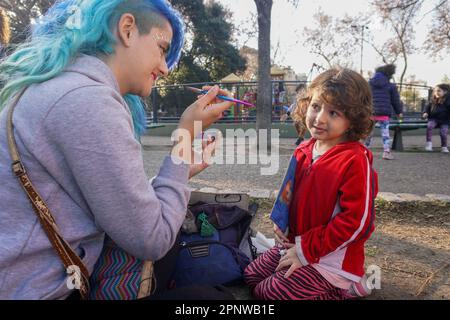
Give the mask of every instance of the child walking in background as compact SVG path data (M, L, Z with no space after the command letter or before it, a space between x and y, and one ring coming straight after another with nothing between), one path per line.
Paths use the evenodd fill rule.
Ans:
M423 115L424 119L428 119L426 135L426 142L425 151L432 151L432 132L434 128L438 127L440 128L441 146L441 152L445 153L449 153L447 141L448 130L450 123L450 93L449 95L450 88L450 84L439 84L434 88L431 102L427 106Z
M299 101L294 117L308 129L312 138L299 145L294 153L271 215L278 244L259 257L245 269L244 277L256 299L279 300L328 299L339 300L368 295L370 291L367 286L364 268L364 244L374 230L374 202L378 189L377 174L372 168L372 153L358 141L367 137L373 128L372 113L372 97L368 83L356 72L346 69L331 69L319 75L311 84Z
M390 82L390 80L395 73L396 66L392 64L390 64L377 68L374 76L369 81L373 97L374 120L379 124L383 143L383 151L382 159L389 160L395 159L391 152L389 128L389 122L393 109L399 118L403 118L402 109L402 105L396 85ZM370 147L373 134L373 131L365 141L366 147Z
M295 100L290 106L287 111L286 116L282 121L286 121L287 117L292 117L294 113L297 106L297 98L302 95L302 91L306 89L306 85L304 83L300 83L296 88L295 91L296 93ZM297 145L298 145L303 141L303 137L306 130L302 125L297 122L294 121L294 126L298 137L295 143Z

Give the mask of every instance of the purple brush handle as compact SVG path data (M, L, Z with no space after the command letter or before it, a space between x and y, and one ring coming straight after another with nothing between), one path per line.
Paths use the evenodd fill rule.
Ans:
M248 106L255 107L253 104L243 101L228 97L227 96L217 95L217 98L228 101L230 101L234 102ZM202 90L197 88L191 87L186 87L192 91L203 94L205 94L209 91L205 90Z

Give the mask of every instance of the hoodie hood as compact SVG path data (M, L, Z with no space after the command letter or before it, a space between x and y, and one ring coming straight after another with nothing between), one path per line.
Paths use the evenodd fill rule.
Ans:
M119 93L120 93L119 85L112 71L108 65L100 59L96 57L84 54L80 54L74 59L73 63L67 66L64 71L67 72L73 72L81 74L95 81L106 85L112 88Z
M387 77L387 76L380 72L377 72L369 81L372 86L376 88L382 88L388 85L389 84L389 80Z

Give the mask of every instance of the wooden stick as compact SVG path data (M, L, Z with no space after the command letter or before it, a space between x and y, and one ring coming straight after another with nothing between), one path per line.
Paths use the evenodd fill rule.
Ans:
M421 278L425 278L426 276L425 274L425 276L415 272L416 271L409 271L396 268L391 267L387 267L383 266L381 268L385 270L387 270L391 271L404 273L409 274L413 276L416 276Z
M447 262L446 264L436 271L431 274L423 283L419 288L416 293L415 296L417 297L422 293L425 288L431 281L437 273L438 273L450 265Z
M140 299L146 297L150 295L152 290L153 274L153 262L151 261L144 261L144 263L142 269L141 279L137 298Z

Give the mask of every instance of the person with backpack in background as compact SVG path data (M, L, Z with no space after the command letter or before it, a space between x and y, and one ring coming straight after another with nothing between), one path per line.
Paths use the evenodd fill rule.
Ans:
M428 120L427 126L426 137L426 142L425 151L432 151L432 132L434 128L438 127L440 128L441 146L441 152L445 153L449 153L447 141L448 130L450 123L450 84L438 84L433 90L433 94L430 102L427 106L422 117Z
M397 87L395 84L390 82L396 70L396 66L393 64L389 64L384 66L380 67L375 70L376 72L369 82L372 92L373 97L374 119L380 126L381 133L383 144L383 150L382 159L389 160L395 159L391 152L391 143L389 131L389 124L393 109L399 119L403 117L402 109L403 107ZM365 142L366 146L370 148L373 135L373 131Z

